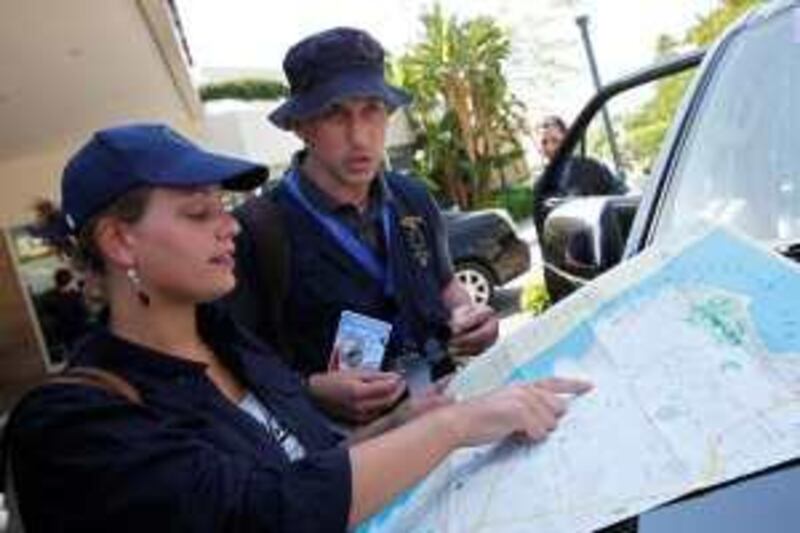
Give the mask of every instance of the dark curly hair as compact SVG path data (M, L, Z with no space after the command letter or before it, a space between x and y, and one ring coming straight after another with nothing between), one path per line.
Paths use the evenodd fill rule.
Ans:
M556 115L551 115L546 117L539 123L538 128L541 130L549 128L554 128L558 130L563 133L567 131L567 127L566 124L562 118Z
M87 221L76 234L70 232L63 213L55 203L46 199L39 199L34 206L36 221L31 233L47 241L61 256L68 259L77 270L103 274L105 266L95 240L95 234L99 220L108 217L112 217L128 223L135 223L143 216L149 200L151 189L147 187L141 187L130 191L120 197L107 207Z

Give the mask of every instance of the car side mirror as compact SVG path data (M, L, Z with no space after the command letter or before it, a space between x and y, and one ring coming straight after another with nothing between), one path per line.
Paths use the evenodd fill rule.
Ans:
M626 241L639 200L639 196L611 196L607 197L587 197L571 199L554 209L545 220L543 237L540 243L545 264L545 281L552 300L559 300L620 262L624 252Z

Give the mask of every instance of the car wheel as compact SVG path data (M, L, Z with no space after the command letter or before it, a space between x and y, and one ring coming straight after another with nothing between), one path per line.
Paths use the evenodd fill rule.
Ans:
M474 303L483 304L488 304L493 295L494 289L493 277L486 267L477 263L471 262L467 262L455 265L455 276L466 289Z

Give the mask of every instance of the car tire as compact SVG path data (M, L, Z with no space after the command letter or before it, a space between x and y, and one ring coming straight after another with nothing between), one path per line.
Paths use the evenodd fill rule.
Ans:
M455 276L466 289L474 303L483 304L488 305L494 294L494 277L489 269L487 269L484 265L471 261L460 263L455 265Z

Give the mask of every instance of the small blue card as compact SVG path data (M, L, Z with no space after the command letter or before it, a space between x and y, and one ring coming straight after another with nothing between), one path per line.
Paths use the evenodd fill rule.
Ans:
M330 370L359 369L380 370L392 327L390 323L351 311L342 311L334 343L334 353L339 356L330 362Z

